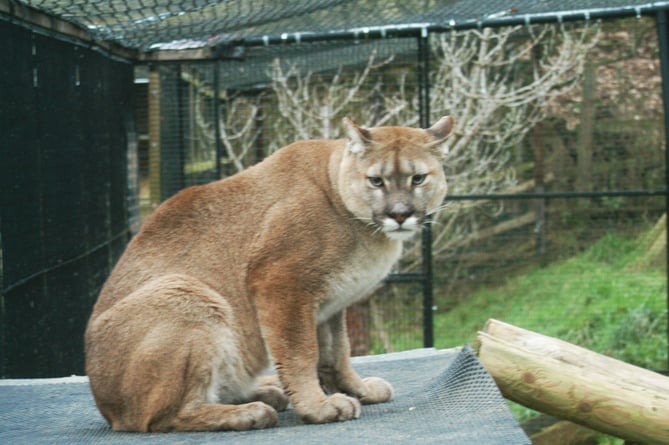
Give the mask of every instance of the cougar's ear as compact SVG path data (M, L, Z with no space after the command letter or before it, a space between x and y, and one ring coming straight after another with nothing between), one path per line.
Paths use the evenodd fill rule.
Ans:
M430 147L438 151L444 157L448 152L448 148L444 141L452 134L455 126L455 119L451 116L444 116L437 121L433 126L426 130L435 140L430 145Z
M344 117L343 122L347 136L349 140L347 148L350 152L356 154L363 153L371 141L371 134L366 128L358 126L351 120Z

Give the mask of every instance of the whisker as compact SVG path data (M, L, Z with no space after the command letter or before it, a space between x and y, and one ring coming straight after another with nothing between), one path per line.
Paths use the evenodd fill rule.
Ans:
M372 219L371 217L355 216L355 215L351 217L351 219L356 220L367 221L371 221Z
M369 227L373 227L374 229L373 234L377 235L376 234L382 231L382 227L378 226L373 219L374 218L354 216L350 219L360 221L364 223Z
M450 201L450 202L443 203L443 204L433 209L430 209L427 213L427 215L432 215L448 208L455 207L457 204L454 202Z
M433 218L428 221L424 221L423 224L423 226L431 226L429 227L439 226L443 225L443 222L438 219Z

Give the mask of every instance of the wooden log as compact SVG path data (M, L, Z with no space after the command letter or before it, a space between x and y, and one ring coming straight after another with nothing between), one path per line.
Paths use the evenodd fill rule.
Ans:
M528 331L490 319L483 331L478 334L475 345L480 361L496 381L505 397L528 407L626 440L652 444L669 444L669 378L587 350L565 342Z
M641 385L669 395L669 378L656 373L592 351L564 341L520 328L494 319L489 319L484 328L484 332L495 337L513 344L526 350L547 356L568 364L595 372L599 372L606 375L615 370L615 376L618 381L635 385Z

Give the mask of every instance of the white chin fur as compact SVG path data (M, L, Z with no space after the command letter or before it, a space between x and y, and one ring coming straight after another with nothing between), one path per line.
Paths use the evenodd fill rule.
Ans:
M407 240L411 238L415 235L416 231L405 230L401 230L403 231L398 231L384 232L386 236L394 240L403 241Z
M410 217L401 225L393 219L389 218L384 219L383 224L383 233L390 238L396 240L404 241L414 236L418 230L419 227L417 218L413 217Z

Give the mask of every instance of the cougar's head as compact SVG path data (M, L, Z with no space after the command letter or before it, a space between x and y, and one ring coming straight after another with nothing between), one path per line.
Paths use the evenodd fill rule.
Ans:
M348 142L339 170L339 191L346 206L358 219L365 221L390 238L400 240L408 239L421 228L426 216L438 210L446 194L447 188L442 162L445 151L445 141L453 131L454 119L449 116L442 118L428 130L404 127L387 127L365 128L357 125L348 119L344 119Z

